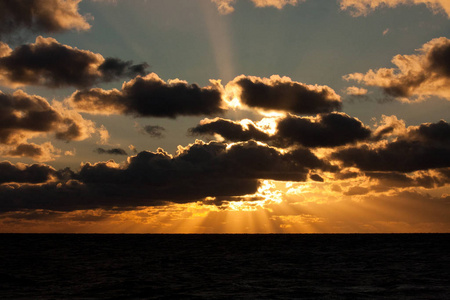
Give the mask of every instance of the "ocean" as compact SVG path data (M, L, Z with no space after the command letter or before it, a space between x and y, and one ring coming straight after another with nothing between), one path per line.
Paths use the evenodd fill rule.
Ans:
M222 235L94 234L0 234L0 299L7 299L450 299L450 234L268 234L264 235L226 234Z

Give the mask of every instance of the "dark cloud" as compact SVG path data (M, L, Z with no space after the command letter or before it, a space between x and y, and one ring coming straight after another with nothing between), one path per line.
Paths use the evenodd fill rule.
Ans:
M108 58L104 59L101 55L86 50L82 50L61 44L52 38L45 38L38 36L34 44L29 44L20 46L10 51L6 51L5 45L3 45L3 56L0 57L0 79L4 82L13 86L28 85L42 85L55 88L57 87L74 86L82 88L91 86L99 82L106 82L126 77L132 77L145 74L147 64L134 65L129 61L122 61L116 58Z
M421 170L450 167L450 140L448 134L450 125L444 121L432 124L423 124L417 127L410 127L405 135L401 136L395 141L376 147L365 145L358 147L352 147L335 152L333 156L343 162L345 166L355 166L364 171L387 171L410 172Z
M438 43L431 48L428 54L429 69L434 71L439 74L448 78L450 78L450 39L443 39L441 43Z
M121 91L115 89L111 90L105 90L97 88L84 91L78 91L73 94L70 99L71 103L77 109L88 113L107 114L128 114L141 117L166 117L175 118L179 116L214 115L223 113L222 92L218 82L212 82L211 86L201 88L195 84L189 84L184 81L178 80L170 80L166 83L158 77L154 72L144 77L138 76L130 81L123 84Z
M63 117L59 115L57 111L53 109L47 101L43 97L29 95L21 91L16 91L13 95L0 93L0 143L8 144L14 142L22 137L22 131L41 132L47 132L56 128L58 123L62 121Z
M0 3L0 37L14 33L22 29L33 31L55 32L59 32L72 29L81 30L88 30L90 27L85 18L78 13L78 5L81 0L2 0Z
M2 197L0 204L0 211L8 211L32 209L67 210L116 207L131 208L138 206L161 205L166 201L182 203L201 200L207 197L235 197L256 193L260 179L269 179L286 181L306 181L311 170L316 169L335 171L334 167L317 157L307 149L297 149L290 152L281 152L275 148L252 142L238 143L230 145L216 142L206 143L198 141L196 143L180 149L178 154L174 157L160 149L155 153L145 151L129 158L126 166L120 166L111 161L93 164L87 163L76 174L67 170L60 171L59 176L60 180L39 185L23 184L12 189L7 186L0 186Z
M417 127L410 127L406 136L402 138L414 141L420 141L426 143L441 145L450 147L450 124L443 120L436 123L428 123L422 124Z
M165 132L165 128L158 125L147 125L142 128L142 132L154 138L160 138L164 137L163 132L164 130Z
M380 187L389 188L397 187L400 188L417 187L421 187L431 189L443 186L450 183L450 174L449 172L450 168L446 168L442 169L438 169L433 172L422 171L416 172L412 174L407 174L395 172L365 172L365 175L373 179L378 180Z
M193 134L217 134L229 141L241 141L254 140L266 142L281 147L288 147L294 145L301 145L307 147L334 147L353 143L369 139L372 133L370 129L364 126L362 122L343 113L332 113L328 114L322 114L315 117L300 117L289 115L283 118L277 119L276 131L272 136L251 122L237 122L229 120L217 118L212 120L205 119L197 126L188 131Z
M127 153L124 149L118 148L106 149L100 148L98 148L93 151L99 154L105 154L122 155L127 155Z
M23 157L27 157L32 159L36 161L43 162L50 161L54 160L60 156L61 150L54 147L51 142L46 142L42 144L28 143L23 143L12 145L0 146L0 155L6 157L14 157L18 158Z
M34 95L29 95L19 89L12 94L5 94L0 91L0 155L7 157L29 157L37 161L47 161L54 160L62 152L55 148L49 141L39 145L34 143L29 143L28 139L54 134L55 138L66 142L83 140L91 136L91 134L97 131L93 122L85 119L77 112L64 108L62 104L55 101L51 106L44 98Z
M289 116L283 119L278 122L276 134L282 145L298 144L308 147L334 147L349 144L368 139L371 135L371 130L365 126L362 122L343 113L331 113L317 116L316 118L302 118L294 116Z
M102 74L105 81L111 81L120 79L126 77L130 78L139 75L143 75L147 73L146 69L150 66L146 63L135 65L134 66L132 61L123 61L117 58L106 58L104 62L97 68Z
M324 180L320 175L316 174L311 174L310 177L311 180L320 182L324 182Z
M312 114L325 113L341 109L341 100L334 90L326 86L308 85L298 82L293 81L289 78L285 77L282 78L275 75L269 78L262 78L243 75L235 78L230 84L238 86L241 90L240 101L248 107L257 108L272 111L270 110L289 112L296 114Z
M24 183L43 183L49 181L50 177L56 175L57 171L51 167L46 165L35 164L31 165L14 165L9 162L5 161L0 163L0 184L5 183L11 182Z
M0 143L5 144L15 144L23 142L28 138L36 134L54 132L57 139L68 141L73 140L81 140L86 138L92 130L93 123L80 118L82 117L74 112L70 113L59 107L52 107L44 98L34 95L29 95L22 91L18 90L12 94L5 94L0 92Z
M241 141L255 140L260 141L267 141L271 139L271 137L253 124L252 123L242 124L241 123L225 119L217 118L211 120L207 119L203 120L200 124L193 128L189 128L189 132L194 135L210 135L217 134L223 137L225 140L234 142Z
M379 86L389 96L403 98L416 97L415 101L430 96L438 96L450 100L450 40L444 37L434 39L423 45L418 55L397 55L391 60L398 68L383 68L376 70L370 70L365 74L359 73L355 73L344 76L345 80L354 80L369 86Z
M440 147L433 145L428 145L423 143L400 140L395 142L390 143L383 147L374 149L367 145L345 149L334 153L334 157L342 161L347 166L355 166L365 171L389 171L410 172L418 170L423 170L446 167L450 167L450 148L446 147Z

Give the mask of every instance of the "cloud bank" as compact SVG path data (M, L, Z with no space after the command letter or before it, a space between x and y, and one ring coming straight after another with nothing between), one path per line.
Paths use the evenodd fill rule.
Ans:
M293 146L316 147L335 147L350 144L369 139L372 133L362 122L343 113L331 113L315 116L317 117L300 117L292 115L273 120L276 124L274 133L270 133L261 126L256 125L247 119L240 122L217 118L212 120L206 119L202 121L199 125L189 130L192 134L205 135L217 135L230 142L253 140L269 143L278 147L284 148Z
M0 212L30 209L45 209L67 211L79 209L106 208L119 207L123 209L128 207L162 205L167 201L180 203L195 202L210 197L230 197L254 194L257 190L260 179L269 179L285 181L306 181L312 169L332 171L336 169L327 162L320 159L307 149L300 148L287 152L282 152L278 149L254 142L245 142L230 144L216 142L206 143L199 141L186 147L180 147L175 157L160 149L156 152L145 151L129 158L124 167L112 162L86 163L76 174L68 170L56 171L50 167L21 165L17 166L7 163L0 164L0 177L3 183L0 187L2 198L0 202ZM38 175L29 175L35 168Z
M345 166L354 166L364 171L391 171L407 173L415 171L450 167L450 125L446 122L442 120L437 123L428 123L417 126L413 126L409 127L404 135L399 136L397 140L376 145L364 145L357 147L352 147L335 152L333 156L342 161Z

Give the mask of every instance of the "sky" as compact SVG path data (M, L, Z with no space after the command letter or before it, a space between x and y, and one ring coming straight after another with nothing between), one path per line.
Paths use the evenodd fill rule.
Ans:
M351 233L450 232L450 17L450 3L446 0L163 0L108 1L104 0L7 0L0 3L0 232L135 233Z

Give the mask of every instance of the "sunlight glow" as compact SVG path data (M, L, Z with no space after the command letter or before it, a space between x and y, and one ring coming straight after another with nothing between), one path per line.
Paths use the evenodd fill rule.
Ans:
M260 208L265 208L268 204L272 204L274 203L278 204L282 202L282 192L276 189L276 186L273 181L268 180L264 180L256 193L252 195L243 196L242 198L253 199L260 199L258 200L230 201L228 205L228 209L235 211L255 211Z
M256 123L257 126L262 130L267 133L271 135L273 135L276 133L277 129L277 118L271 118L267 117L269 118L264 118Z

